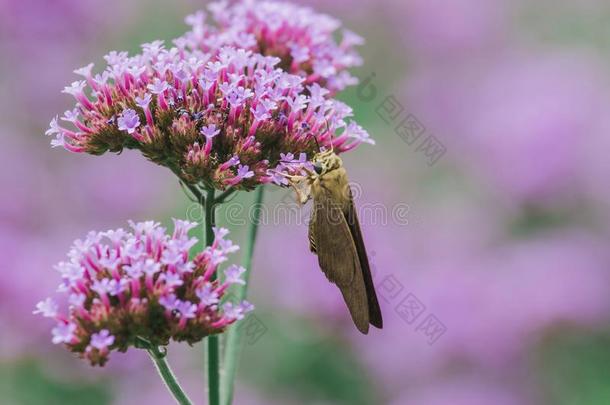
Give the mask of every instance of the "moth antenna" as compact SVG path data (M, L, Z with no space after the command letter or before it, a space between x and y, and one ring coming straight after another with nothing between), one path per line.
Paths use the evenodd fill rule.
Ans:
M313 138L315 142L318 149L318 152L321 152L321 149L318 141L316 136L314 134Z
M325 132L329 132L329 140L331 148L329 152L334 153L334 148L333 144L332 135L330 135L330 126L328 122L328 118L326 116L324 117L326 126L325 131Z

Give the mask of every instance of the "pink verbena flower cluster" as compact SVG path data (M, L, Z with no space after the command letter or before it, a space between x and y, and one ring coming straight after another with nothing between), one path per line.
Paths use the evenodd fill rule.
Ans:
M197 238L189 237L188 232L197 224L175 219L173 235L167 234L166 229L152 221L137 223L130 222L132 232L120 229L88 234L84 240L76 240L68 254L69 260L55 266L63 278L58 290L67 295L69 306L67 313L60 312L58 303L50 298L39 303L34 312L53 319L58 323L52 330L53 344L63 343L73 352L90 361L91 365L104 365L111 350L125 351L131 346L138 346L142 341L154 346L166 346L171 339L192 344L209 335L222 332L226 326L241 318L254 307L246 301L236 304L229 302L219 303L230 284L245 283L240 278L245 269L231 264L224 272L224 281L211 280L221 263L227 261L227 255L240 248L225 238L228 230L215 228L215 242L190 261L188 252L197 242Z
M63 91L77 98L76 108L65 113L61 120L72 125L70 129L54 117L46 134L55 136L52 144L73 151L99 155L108 151L119 152L126 148L140 150L145 157L158 164L168 167L188 183L203 183L206 187L247 189L279 179L276 172L282 153L311 155L323 147L333 147L338 153L348 151L363 142L373 143L366 131L356 123L345 120L353 114L351 108L341 102L328 98L329 91L316 83L306 86L302 77L290 74L276 67L281 59L231 47L223 47L211 53L175 47L166 50L161 41L142 45L143 53L131 57L125 52L112 52L105 57L109 65L101 74L92 74L93 64L74 71L86 79L74 82Z
M186 21L193 29L175 41L177 46L209 52L227 45L240 47L269 56L278 56L281 60L282 70L305 77L305 84L317 83L330 90L333 94L357 83L357 79L350 74L347 69L362 64L362 59L355 50L355 46L363 44L364 40L350 30L343 30L341 42L336 42L335 37L342 23L327 15L317 13L309 8L282 2L268 1L241 0L235 2L221 1L212 3L208 6L211 16L210 24L206 23L207 14L202 11L187 17Z

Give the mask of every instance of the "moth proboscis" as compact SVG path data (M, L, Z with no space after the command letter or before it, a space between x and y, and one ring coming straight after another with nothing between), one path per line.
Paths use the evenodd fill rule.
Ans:
M295 190L300 204L304 204L312 197L313 205L309 227L310 250L317 255L320 267L328 279L339 287L357 329L364 334L368 334L370 324L381 329L383 325L382 316L375 290L369 263L346 171L340 157L335 154L333 150L329 149L315 154L312 160L314 170L305 170L307 174L303 176L284 175Z

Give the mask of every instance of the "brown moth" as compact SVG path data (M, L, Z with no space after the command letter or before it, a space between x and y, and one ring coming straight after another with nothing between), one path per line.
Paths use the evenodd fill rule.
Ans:
M339 287L357 329L364 334L368 334L369 324L382 329L382 315L375 291L367 255L345 168L343 166L341 158L330 149L316 154L312 161L314 171L306 170L307 176L295 176L285 175L296 192L299 203L304 204L313 197L313 206L309 227L310 250L317 255L320 267L328 279Z

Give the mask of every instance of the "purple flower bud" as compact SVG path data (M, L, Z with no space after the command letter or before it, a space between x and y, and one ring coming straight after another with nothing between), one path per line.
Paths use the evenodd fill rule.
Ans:
M285 153L280 153L280 160L283 162L292 162L294 159L294 154L290 153L284 154Z
M231 240L224 240L222 239L218 241L218 246L223 254L232 253L233 253L239 250L239 246L234 244Z
M291 54L294 62L300 64L307 61L310 58L309 49L306 47L301 46L296 44L292 44L291 46L290 44Z
M134 231L136 234L140 235L144 234L148 234L152 232L160 226L160 223L153 221L148 221L136 223L130 220L128 222L130 226Z
M133 264L124 266L123 269L130 278L136 279L140 278L144 273L143 269L144 263L139 261L138 261L134 263Z
M168 249L163 252L161 259L161 263L163 264L170 265L174 266L183 261L183 256L182 252L178 249ZM172 246L176 246L174 245L170 245L170 247Z
M264 103L258 103L256 107L252 112L252 113L254 117L257 121L263 121L270 118L269 110Z
M70 294L69 298L69 302L70 306L75 307L82 307L84 304L86 300L86 295L81 293L76 293L78 294Z
M196 13L188 15L185 19L185 23L189 25L194 27L199 26L203 26L205 22L206 16L205 12L200 10L196 12Z
M371 138L368 132L359 125L354 122L350 122L344 133L349 137L356 140L356 141L361 142L368 143L374 145L375 141Z
M190 319L194 318L196 315L197 306L191 302L189 301L177 301L175 306L175 310L179 312L181 318Z
M227 228L219 227L214 227L213 230L215 236L215 240L221 240L229 234L229 230Z
M91 335L90 346L101 351L107 349L114 343L115 339L110 333L107 329L103 329L99 332Z
M116 280L114 280L109 279L105 278L103 279L94 281L91 287L91 290L95 292L100 296L103 296L110 293L110 292L114 291L115 286L111 282Z
M293 98L287 98L286 100L287 104L290 106L292 113L297 112L306 108L308 102L308 98L303 95L299 95Z
M216 266L228 260L227 256L225 255L224 251L220 250L213 250L209 253L210 255L210 260L213 265Z
M254 310L254 305L249 302L245 300L239 304L243 314L250 312Z
M163 306L166 310L171 311L172 311L177 308L178 302L178 300L175 294L169 294L163 296L159 298L159 304Z
M43 317L54 318L57 316L59 307L55 301L48 297L46 300L40 302L36 305L36 309L33 312L33 314L41 314Z
M222 306L225 318L231 321L239 320L243 319L244 315L244 309L240 306L239 306L230 302L226 303Z
M74 108L76 109L65 111L64 115L62 118L62 120L73 123L77 121L79 117L79 112L78 108Z
M183 280L181 275L174 273L165 273L161 275L159 279L163 281L167 287L168 287L173 290L176 287L178 287L184 284Z
M328 95L330 91L322 87L318 83L314 83L314 84L308 87L310 93L310 97L311 103L317 106L322 105Z
M342 41L341 46L345 48L350 48L354 46L358 46L363 45L365 41L364 38L355 33L354 32L344 28L343 33L343 37Z
M131 109L125 109L119 117L117 121L118 129L121 130L126 131L130 134L133 134L140 125L140 120L138 115L135 110Z
M71 343L75 338L74 332L75 333L78 326L73 323L68 323L60 322L56 327L52 329L52 337L53 335L52 342L55 344L65 343L67 344Z
M49 129L45 132L45 135L49 136L51 135L58 134L62 131L58 124L58 118L56 115L51 121L49 125Z
M98 260L100 266L106 269L112 270L118 267L122 260L117 250L111 248L106 255L102 257Z
M151 94L147 93L146 93L141 97L135 97L135 101L136 105L143 109L146 109L150 103L152 99L152 98Z
M148 85L147 88L150 92L157 95L162 93L166 91L169 87L168 83L165 81L158 78L154 78L153 83Z
M234 88L230 89L228 95L227 93L226 98L230 105L235 108L240 107L245 103L246 99L252 96L251 91L244 91L243 87Z
M153 276L161 270L161 264L156 262L152 259L148 259L143 263L142 270L147 276Z
M225 271L225 282L229 284L240 284L245 285L245 281L241 279L242 274L246 273L246 269L240 266L234 265L230 265Z
M155 40L155 41L148 43L142 44L141 48L145 54L155 57L164 49L164 41L160 40Z
M241 178L242 179L246 178L250 178L254 176L254 172L250 170L248 165L242 165L240 164L237 171L237 177Z
M96 74L93 79L96 84L101 85L106 84L109 78L109 73L106 71L105 71L100 74Z
M205 285L197 289L196 292L197 297L200 299L200 303L205 307L216 305L219 301L219 296L217 292L213 288L211 283L206 283Z
M335 66L330 61L326 60L319 60L314 63L313 68L315 73L324 78L329 78L336 74L337 74L337 70Z
M128 52L120 52L112 51L105 55L104 58L109 65L117 65L122 63L126 60L128 56Z
M199 224L196 222L189 221L177 219L174 218L173 221L174 226L174 230L173 237L176 238L180 238L186 236L188 232L198 226Z
M187 72L181 67L177 69L176 69L172 72L175 78L176 79L182 83L186 82L189 78L189 76Z
M81 68L77 69L73 71L74 73L82 76L86 78L87 78L91 77L91 73L94 66L93 62Z
M203 126L200 131L207 139L210 139L216 136L220 133L220 129L217 129L216 125L212 124L208 126Z
M109 292L108 290L109 295L113 296L117 296L124 292L127 288L128 284L128 280L124 279L116 280L117 279L112 279L109 284Z
M219 170L223 171L226 170L231 167L238 165L240 162L239 157L237 156L233 156L227 161L223 163L219 166Z
M73 81L70 86L66 86L62 92L62 93L66 93L71 95L76 96L83 93L83 91L86 85L86 81Z

